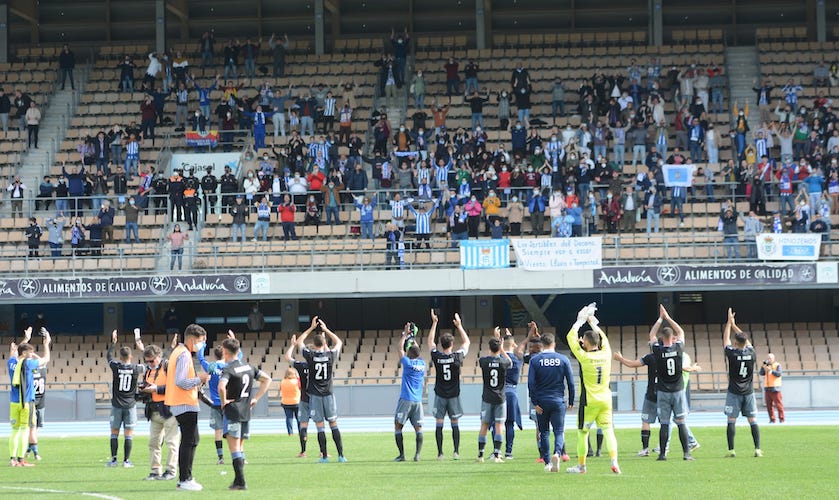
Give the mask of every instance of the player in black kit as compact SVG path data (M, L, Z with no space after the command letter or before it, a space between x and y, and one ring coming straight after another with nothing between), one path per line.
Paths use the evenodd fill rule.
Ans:
M119 359L114 358L113 354L118 340L118 333L116 329L112 333L112 341L107 353L107 360L113 376L112 381L112 406L110 418L111 430L110 442L111 460L105 465L116 468L117 464L118 439L120 428L124 428L124 456L123 467L131 469L130 455L132 450L133 432L137 421L135 396L137 392L137 385L144 371L142 366L132 363L132 349L124 346L119 349ZM138 337L135 341L136 347L142 351L144 347Z
M293 335L289 346L285 354L285 358L290 365L298 371L301 391L300 400L298 407L298 422L299 426L298 433L301 451L297 454L298 458L302 458L306 456L307 437L309 421L311 420L310 411L308 387L309 373L308 362L295 360L293 356L294 351L297 346L297 336ZM307 335L317 328L317 316L313 318L311 326L304 333Z
M244 475L244 457L242 449L242 441L248 437L249 431L248 427L252 408L267 392L272 379L264 372L250 365L242 363L238 356L240 349L240 344L234 337L223 340L222 347L224 360L227 364L220 377L218 389L224 417L224 435L227 440L235 474L235 478L229 489L234 490L247 490ZM259 380L259 389L255 395L253 384Z
M753 380L757 355L747 336L735 323L735 313L729 307L728 317L723 336L724 351L727 365L729 381L724 411L727 417L727 432L728 452L727 457L735 457L734 443L736 419L741 414L746 417L750 425L755 449L754 457L762 457L759 429L756 419L756 403L753 388ZM732 346L730 335L732 328L735 332L735 340Z
M434 405L436 424L436 440L438 452L438 460L443 460L444 456L442 450L444 417L448 415L452 430L452 436L454 448L453 459L458 461L460 438L459 419L463 414L460 396L460 378L463 361L468 352L470 341L467 333L463 327L459 314L455 313L453 323L460 336L461 346L455 352L453 348L454 336L449 333L442 334L439 339L440 349L436 347L435 340L438 318L436 314L432 308L431 313L432 324L429 332L428 345L436 374L434 387L435 397Z

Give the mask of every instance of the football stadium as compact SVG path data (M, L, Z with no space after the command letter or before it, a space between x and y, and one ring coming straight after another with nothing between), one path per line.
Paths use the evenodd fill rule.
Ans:
M839 126L831 99L839 94L839 1L675 0L306 0L5 0L0 7L0 324L4 373L0 385L0 436L10 449L0 494L52 498L171 498L195 492L255 497L438 498L588 494L624 498L830 497L831 434L839 423L839 238Z

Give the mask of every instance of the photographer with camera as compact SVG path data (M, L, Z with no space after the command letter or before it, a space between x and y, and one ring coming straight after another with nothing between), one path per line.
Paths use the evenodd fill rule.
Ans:
M785 422L784 408L781 389L782 385L782 368L780 363L776 362L774 353L769 353L763 362L763 366L759 369L759 374L764 377L764 388L765 404L769 415L770 423L776 423L775 409L777 409L777 416L781 424Z
M178 457L178 447L180 434L177 421L172 414L170 408L164 404L166 389L166 382L168 363L168 352L164 360L164 353L160 346L154 345L144 347L139 335L140 331L138 327L134 330L138 347L143 349L144 360L146 365L146 369L143 381L138 387L137 398L145 404L145 416L150 423L149 438L149 447L151 467L151 472L144 480L173 480L176 476ZM165 441L168 453L164 472L161 464L162 454L162 445ZM177 334L175 334L172 343L172 350L177 344Z
M114 352L118 339L118 330L113 330L111 337L111 343L107 352L107 360L113 376L112 383L112 407L110 417L111 430L110 441L111 459L105 466L114 467L118 466L117 460L118 440L120 428L124 428L124 456L123 467L128 468L134 467L130 460L134 428L137 420L136 409L136 400L139 381L143 373L143 367L132 362L133 357L132 348L125 346L119 348L119 359L114 358ZM135 343L137 348L142 350L143 346L139 336L139 330L135 330Z

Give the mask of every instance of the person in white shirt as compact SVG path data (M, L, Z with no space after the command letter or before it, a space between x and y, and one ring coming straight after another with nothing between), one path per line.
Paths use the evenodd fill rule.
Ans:
M8 185L7 190L10 194L11 198L12 214L14 218L16 213L18 217L22 217L22 208L24 195L26 190L26 186L21 180L19 176L16 176L13 182Z
M148 55L149 62L142 84L143 90L153 90L155 85L155 79L162 69L162 65L156 52L153 52Z

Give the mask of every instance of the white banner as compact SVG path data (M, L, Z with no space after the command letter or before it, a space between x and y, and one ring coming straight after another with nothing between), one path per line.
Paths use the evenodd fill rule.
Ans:
M581 238L573 237L569 238L511 239L517 260L516 266L523 269L536 271L547 270L565 270L598 269L602 268L602 237L591 237Z
M671 165L667 164L663 166L662 170L665 186L670 187L691 187L693 180L693 167L686 165Z
M185 173L188 169L193 169L196 177L203 177L208 168L212 168L212 173L217 177L224 175L224 166L230 166L232 174L236 175L241 157L241 153L232 153L178 153L172 155L169 174L176 169L183 169Z
M798 261L813 261L818 260L820 250L821 234L815 234L785 233L780 234L770 233L764 233L757 236L756 240L758 259L763 260Z

